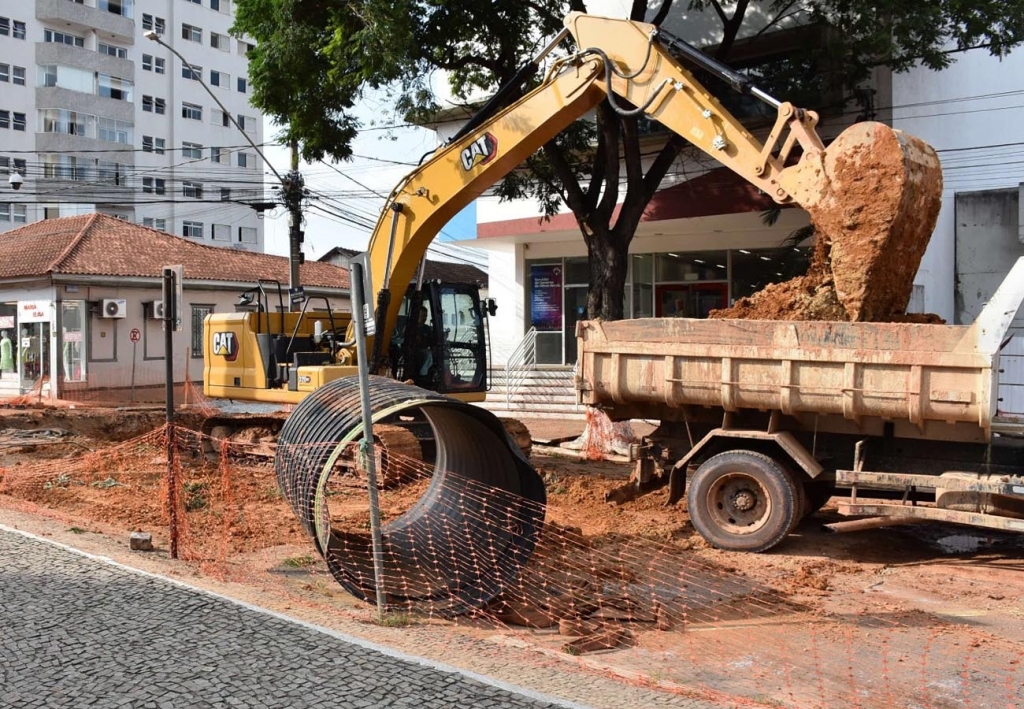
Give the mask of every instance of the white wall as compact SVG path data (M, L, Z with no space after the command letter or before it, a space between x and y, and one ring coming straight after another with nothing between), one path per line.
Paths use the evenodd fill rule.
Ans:
M1020 93L1020 77L1024 75L1024 49L1019 49L1000 61L981 49L954 55L957 61L942 73L920 68L893 77L894 126L921 138L936 148L943 163L944 183L943 204L937 226L915 282L924 286L925 309L951 321L954 315L956 218L953 200L957 192L1015 186L1024 181L1024 105Z

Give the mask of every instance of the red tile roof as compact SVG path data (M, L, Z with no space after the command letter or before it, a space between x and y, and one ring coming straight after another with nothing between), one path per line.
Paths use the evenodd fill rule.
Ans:
M289 279L288 258L206 245L102 214L91 214L39 221L0 235L0 278L29 277L53 274L140 277L157 277L165 265L184 265L185 280L203 280L254 283L257 278L272 279L287 283ZM304 286L350 288L348 270L326 263L311 261L301 265L300 280Z

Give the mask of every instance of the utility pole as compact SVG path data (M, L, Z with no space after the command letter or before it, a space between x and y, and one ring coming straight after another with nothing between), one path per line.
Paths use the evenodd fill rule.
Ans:
M304 233L302 229L302 200L304 193L304 181L299 169L299 157L297 141L293 140L291 144L291 169L284 179L282 189L284 203L290 214L289 239L289 287L291 310L295 311L299 309L301 298L300 266L305 260L301 248L304 238Z

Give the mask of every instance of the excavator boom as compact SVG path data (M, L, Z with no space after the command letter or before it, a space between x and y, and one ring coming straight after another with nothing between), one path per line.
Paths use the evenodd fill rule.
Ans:
M906 307L909 291L873 300L866 291L866 279L887 276L886 254L897 253L902 257L887 261L905 273L910 255L919 260L934 224L941 193L941 175L934 151L923 143L879 123L861 124L843 134L826 150L815 130L818 114L776 100L751 85L748 80L711 60L688 44L648 24L572 13L564 21L578 48L575 54L556 61L539 87L459 136L403 179L391 195L371 238L368 253L371 282L378 291L375 335L371 367L382 369L404 294L428 248L445 222L606 97L621 114L651 116L780 203L804 206L840 261L858 265L856 277L836 280L838 295L853 319L878 319ZM682 55L741 90L755 96L777 109L775 124L763 144L745 129L676 57Z

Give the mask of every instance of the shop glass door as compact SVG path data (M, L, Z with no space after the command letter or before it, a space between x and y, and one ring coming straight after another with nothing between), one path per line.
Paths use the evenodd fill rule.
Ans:
M50 373L49 345L51 326L48 322L31 322L22 324L19 343L19 360L21 387L22 393L27 393L42 386L49 381Z

